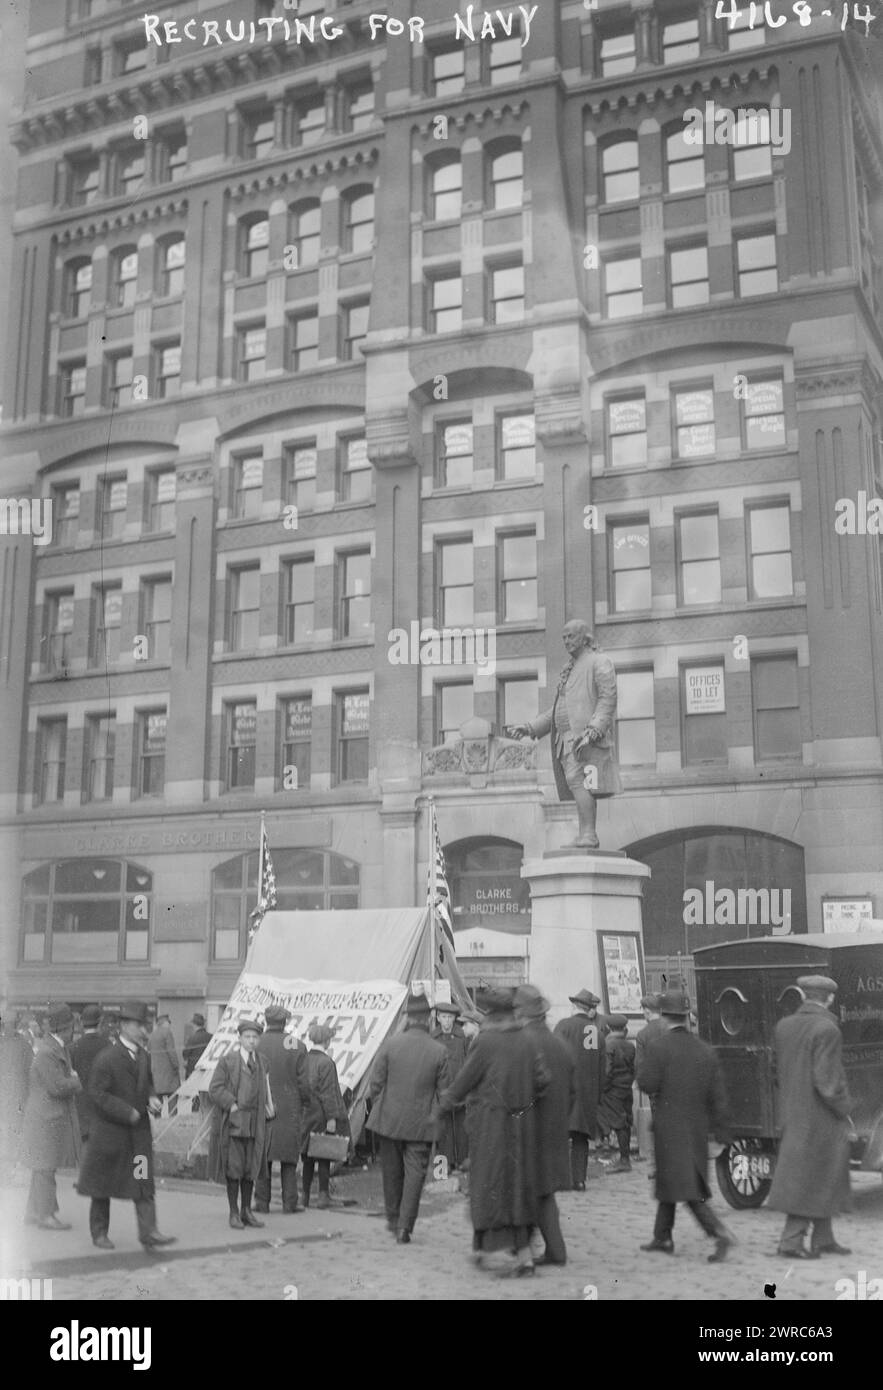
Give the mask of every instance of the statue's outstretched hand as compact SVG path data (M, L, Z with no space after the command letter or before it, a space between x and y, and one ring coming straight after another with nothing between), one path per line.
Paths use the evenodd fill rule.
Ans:
M521 725L508 726L507 731L510 737L516 739L533 738L530 726L523 724Z
M598 729L590 726L576 742L574 747L577 752L587 744L594 744L598 742L602 739L603 735Z

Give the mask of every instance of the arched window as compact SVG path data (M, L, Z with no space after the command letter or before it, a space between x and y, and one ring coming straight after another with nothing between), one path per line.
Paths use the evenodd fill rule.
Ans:
M72 318L84 318L90 309L93 272L91 259L87 257L79 257L67 261L64 268L63 285L63 300L62 311L65 316Z
M521 206L523 202L524 185L523 180L523 153L520 141L494 142L487 151L487 206L494 209L501 209Z
M110 303L118 307L131 307L135 302L138 279L138 251L135 245L119 247L113 254L111 261Z
M318 264L321 240L321 216L320 203L316 198L292 205L289 210L289 242L296 250L296 268Z
M523 847L518 843L497 837L483 837L465 840L446 847L444 851L453 909L453 922L455 929L481 928L524 935L530 931L530 908L529 885L520 875L523 858Z
M343 245L346 252L362 252L371 250L374 238L375 197L373 187L363 185L347 190L343 200L344 223L343 230Z
M360 867L356 862L329 851L314 849L274 849L272 855L277 897L276 910L336 910L357 909L360 905ZM244 957L247 941L249 915L257 905L258 851L253 851L222 863L212 873L212 958L216 961L238 961Z
M736 110L731 140L733 148L732 161L734 181L742 181L772 177L771 117L768 108L753 108Z
M665 137L666 184L668 192L677 192L705 188L705 171L704 146L690 143L686 139L686 128L682 121L667 131Z
M601 152L603 200L606 204L638 199L640 192L638 138L636 134L627 134L605 145Z
M157 266L157 294L162 297L180 295L184 292L186 253L186 242L183 234L174 234L161 240L158 245Z
M462 167L459 153L428 161L427 178L427 186L428 216L434 220L455 220L460 217L462 208Z
M97 858L48 862L26 876L23 883L21 959L23 963L50 963L90 967L98 963L146 962L149 958L150 928L152 913L152 874L141 866L121 860Z
M238 268L240 275L251 278L266 274L269 262L269 219L265 213L257 213L241 219L239 225Z

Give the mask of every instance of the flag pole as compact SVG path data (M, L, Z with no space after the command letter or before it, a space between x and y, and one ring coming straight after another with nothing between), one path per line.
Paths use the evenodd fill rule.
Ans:
M436 956L437 952L436 913L437 886L436 881L436 825L434 800L430 795L429 800L428 831L430 876L430 938L431 958L430 981L430 1004L434 1007L436 1000Z

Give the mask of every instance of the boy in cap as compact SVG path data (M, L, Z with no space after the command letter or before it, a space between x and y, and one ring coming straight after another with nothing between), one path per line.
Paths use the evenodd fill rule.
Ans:
M221 1058L212 1077L209 1094L217 1109L210 1156L211 1177L227 1186L230 1228L263 1227L264 1223L257 1220L251 1208L254 1185L260 1174L265 1160L268 1138L268 1122L275 1114L270 1087L267 1062L256 1052L263 1026L254 1020L243 1020L238 1024L239 1044Z
M615 1133L618 1145L620 1159L605 1171L612 1174L631 1171L630 1147L633 1107L633 1088L635 1076L635 1045L627 1038L628 1018L619 1014L612 1014L606 1019L610 1031L606 1040L606 1063L601 1104L598 1111L599 1128L604 1134Z
M430 1035L446 1049L448 1056L451 1082L455 1079L465 1062L468 1044L462 1028L456 1025L460 1011L458 1005L442 1001L434 1005L437 1024ZM465 1106L445 1115L439 1122L438 1130L441 1137L436 1140L435 1154L444 1156L451 1172L459 1168L468 1156L468 1149L465 1125Z
M817 1258L823 1254L849 1255L851 1251L837 1243L832 1228L832 1216L850 1207L848 1119L852 1106L842 1059L842 1040L839 1026L830 1012L838 987L835 981L822 975L807 975L796 980L805 1000L796 1012L778 1021L775 1036L782 1134L768 1206L787 1215L777 1252L788 1260ZM804 1238L812 1228L810 1249L804 1245Z
M46 1022L46 1033L37 1046L30 1069L30 1087L25 1107L23 1131L23 1161L33 1170L25 1221L48 1230L70 1230L70 1224L59 1220L55 1173L57 1169L75 1167L79 1159L80 1143L75 1098L82 1089L81 1081L72 1067L69 1049L73 1034L74 1016L67 1004L50 1005Z
M570 1117L571 1161L573 1191L585 1191L588 1163L589 1140L597 1138L597 1112L603 1090L606 1026L599 1020L597 1010L601 999L589 990L584 989L570 998L574 1015L557 1023L554 1033L569 1047L575 1068L576 1091Z

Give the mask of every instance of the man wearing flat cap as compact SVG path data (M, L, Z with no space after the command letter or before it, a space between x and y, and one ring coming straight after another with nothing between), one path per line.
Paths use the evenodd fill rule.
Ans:
M406 1005L406 1029L383 1042L373 1063L370 1080L371 1111L366 1127L379 1137L387 1225L399 1244L409 1244L417 1217L435 1132L439 1097L450 1081L449 1058L444 1047L429 1036L431 1006L424 995L410 995Z
M189 1077L195 1068L196 1064L211 1041L213 1036L207 1032L205 1017L199 1013L195 1013L192 1018L193 1031L189 1034L182 1049L185 1066L185 1077Z
M174 1243L176 1238L162 1235L156 1227L155 1178L151 1117L159 1117L162 1106L152 1087L150 1059L148 1051L148 1011L146 1003L131 1001L119 1008L119 1043L107 1046L95 1057L90 1077L89 1093L94 1109L77 1186L80 1194L91 1198L89 1220L93 1244L99 1249L114 1249L108 1236L111 1198L134 1201L139 1241L149 1252Z
M534 1255L535 1265L566 1265L567 1252L561 1229L555 1193L561 1191L570 1191L572 1184L569 1145L569 1117L576 1093L574 1063L568 1046L547 1027L546 1019L550 1003L535 985L523 984L516 989L514 998L516 1017L521 1023L525 1034L535 1047L549 1076L548 1086L536 1100L537 1188L539 1198L537 1226L543 1245Z
M297 1165L303 1137L304 1115L311 1099L306 1046L292 1034L285 1034L285 1028L291 1017L289 1011L280 1006L269 1006L265 1011L266 1028L257 1046L257 1051L267 1064L271 1089L277 1113L269 1128L266 1162L256 1182L254 1211L268 1213L270 1208L273 1164L279 1162L283 1214L294 1214L301 1210L297 1202Z
M635 1077L635 1046L627 1037L628 1021L625 1015L611 1014L606 1017L609 1030L606 1040L605 1073L601 1100L598 1111L599 1129L605 1134L615 1134L620 1154L617 1163L606 1170L608 1175L631 1171L630 1146L633 1112L633 1085Z
M468 1044L462 1029L457 1023L460 1012L459 1005L442 1001L434 1006L437 1024L430 1035L447 1050L451 1082L455 1079L465 1062ZM436 1139L435 1153L445 1157L450 1171L460 1168L468 1156L468 1144L465 1123L465 1107L461 1107L442 1117L439 1123L440 1138Z
M79 1160L80 1138L75 1099L83 1087L72 1065L69 1049L73 1037L74 1015L66 1004L51 1005L47 1015L45 1035L37 1045L30 1070L28 1097L25 1106L22 1140L22 1162L33 1170L25 1218L26 1223L50 1230L70 1230L70 1224L59 1220L55 1173L57 1169L75 1167Z
M264 1027L257 1020L243 1019L238 1024L239 1044L228 1051L217 1063L209 1088L209 1097L216 1107L209 1151L209 1170L212 1180L225 1184L228 1198L230 1228L239 1230L249 1227L263 1228L252 1209L252 1193L266 1159L269 1122L275 1113L267 1063L256 1051Z
M83 1089L76 1097L76 1103L82 1143L88 1139L91 1120L94 1114L94 1106L88 1091L94 1060L107 1045L107 1040L100 1030L102 1011L99 1005L87 1005L82 1012L81 1018L83 1033L71 1048L71 1058L73 1067L80 1079Z
M588 1163L589 1140L597 1138L597 1112L602 1096L604 1076L606 1026L598 1017L599 998L589 990L584 989L569 998L574 1010L571 1018L560 1020L554 1031L569 1049L575 1068L576 1092L570 1115L572 1190L585 1191Z
M825 1254L848 1255L851 1251L837 1243L832 1228L832 1215L850 1208L848 1117L852 1106L842 1059L841 1031L830 1011L838 989L835 981L822 975L807 975L796 980L805 1000L796 1012L778 1021L775 1033L777 1073L779 1091L778 1114L781 1137L768 1206L787 1215L777 1253L791 1260L815 1258ZM809 1250L803 1241L813 1228Z
M715 1241L715 1250L707 1257L710 1263L724 1260L735 1238L709 1205L708 1164L708 1137L711 1133L721 1142L728 1142L725 1090L715 1050L687 1029L691 1001L683 990L670 990L661 997L660 1010L667 1029L643 1054L637 1077L639 1087L655 1101L654 1128L657 1212L652 1241L640 1247L643 1251L674 1254L673 1230L677 1202L685 1202L704 1233Z

